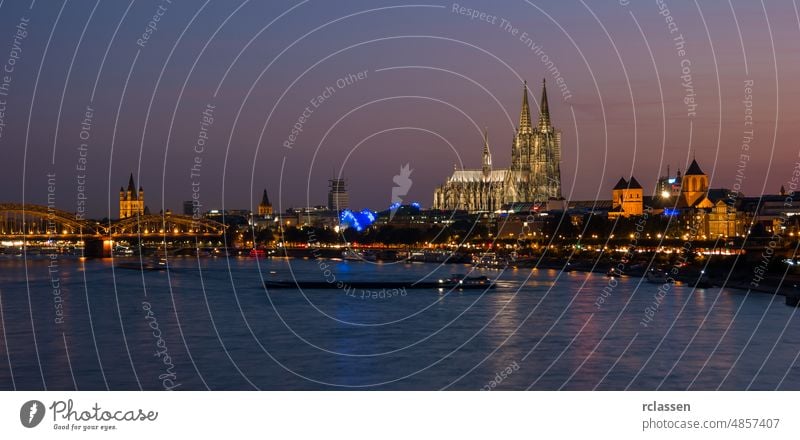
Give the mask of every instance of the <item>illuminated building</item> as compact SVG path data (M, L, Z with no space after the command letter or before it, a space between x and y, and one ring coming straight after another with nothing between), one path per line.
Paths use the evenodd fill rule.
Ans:
M522 202L546 202L552 199L561 199L561 180L560 171L561 149L561 134L551 123L546 88L543 82L538 124L534 126L531 119L527 83L525 83L519 122L511 147L512 162L510 169L493 169L489 147L488 134L484 133L481 168L470 170L455 170L445 183L434 191L433 202L433 209L448 210L465 210L471 212L492 212L500 210L502 206Z
M287 227L291 226L298 227L310 227L333 228L339 225L339 215L337 211L331 210L326 206L312 206L314 207L292 208L287 209L284 214L280 219L281 225Z
M377 213L377 217L374 225L379 227L386 226L390 226L398 228L426 230L432 227L443 227L452 224L457 220L464 220L469 221L475 217L470 217L465 211L455 212L451 211L431 210L424 210L419 203L414 202L410 204L404 205L397 203L392 205L386 210Z
M693 160L683 177L681 183L681 190L680 194L679 207L704 208L713 208L713 203L707 199L707 195L709 188L709 181L708 177L700 168L696 161L697 160Z
M612 208L608 213L608 218L613 219L619 217L639 216L643 214L643 207L644 203L643 192L643 188L635 178L631 177L630 181L621 178L612 190Z
M131 173L127 190L121 187L119 194L119 218L122 219L132 217L136 215L143 215L145 210L144 201L144 192L142 187L140 186L137 192L132 173Z
M655 196L665 201L680 196L680 191L682 178L680 170L679 168L675 177L670 175L669 166L667 169L667 175L660 177L657 184Z
M261 201L258 206L257 211L259 216L266 217L272 216L273 212L273 208L271 203L270 203L266 189L264 189Z
M757 229L769 234L776 233L785 235L792 234L800 237L800 199L797 198L796 193L787 193L783 189L782 194L768 195L763 195L759 197L743 197L740 205L740 209L752 217L754 225L758 225Z
M348 209L346 209L340 212L340 227L345 228L351 227L360 232L372 225L376 219L376 214L368 209L365 209L359 212L353 212Z
M335 178L329 180L328 209L335 211L340 211L349 208L349 197L346 188L346 184L344 179Z
M708 235L713 238L720 237L724 237L745 236L747 223L744 213L739 211L725 200L718 199L707 215Z

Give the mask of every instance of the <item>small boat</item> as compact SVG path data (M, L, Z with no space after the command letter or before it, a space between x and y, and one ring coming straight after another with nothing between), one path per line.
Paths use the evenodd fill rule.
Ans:
M217 256L225 256L223 257L233 256L238 254L241 255L234 249L225 247L221 247L219 248L214 248L210 250L211 255L216 257Z
M480 276L468 277L461 274L453 274L451 277L445 280L439 280L440 286L445 284L450 287L467 288L486 288L484 287L495 288L494 283L486 276Z
M346 261L364 261L373 262L377 260L377 257L375 253L368 251L361 252L350 249L346 249L346 250L342 252L342 258Z
M646 280L651 283L658 284L665 284L669 282L667 275L664 271L654 269L650 269L645 275Z
M425 262L425 256L424 252L418 251L411 251L410 253L409 251L408 261L413 262Z
M299 288L316 289L345 289L349 288L364 289L457 289L461 290L472 289L495 289L495 283L486 276L466 277L457 273L448 278L435 281L344 281L338 282L316 281L277 281L268 280L264 281L264 287L278 289L295 289Z
M615 267L612 267L607 271L605 275L610 278L617 278L621 277L621 272L615 269Z
M483 253L485 254L473 256L473 265L477 268L503 268L508 266L509 260L494 253Z
M262 259L266 257L266 253L265 250L261 249L254 248L250 250L249 256L255 258L262 258Z
M134 256L135 252L133 248L124 246L117 245L119 246L115 246L112 250L112 255L117 256Z

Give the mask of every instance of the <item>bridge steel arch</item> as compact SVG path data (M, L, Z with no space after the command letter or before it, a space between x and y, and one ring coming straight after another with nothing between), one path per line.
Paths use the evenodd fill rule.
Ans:
M216 221L205 219L198 219L188 216L169 214L170 215L150 214L127 218L111 224L107 229L107 234L112 237L179 237L183 236L192 237L218 237L223 235L225 231L225 225Z
M31 204L9 203L0 203L0 236L39 237L54 237L66 235L76 235L91 236L100 235L104 232L103 228L83 219L79 219L76 214L45 206Z

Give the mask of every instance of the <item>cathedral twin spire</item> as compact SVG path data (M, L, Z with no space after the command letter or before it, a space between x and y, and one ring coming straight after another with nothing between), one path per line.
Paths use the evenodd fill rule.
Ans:
M539 116L537 121L532 120L528 92L527 82L524 83L522 105L519 120L519 125L515 131L511 149L511 160L510 167L506 169L493 169L487 129L483 131L482 166L480 170L459 170L454 166L453 175L441 186L434 191L433 209L462 209L472 212L494 212L503 206L515 203L545 201L561 198L560 156L561 148L561 135L551 124L548 99L545 84L543 80L541 100L539 104Z
M543 79L542 86L542 92L540 104L540 108L539 127L540 131L547 131L550 126L550 118L545 79Z
M483 156L482 169L484 176L488 176L492 169L492 165L491 154L489 150L488 132L488 128L484 128L484 137Z
M523 100L520 115L520 125L517 131L512 147L512 169L530 174L530 179L520 190L521 197L527 200L545 200L549 198L560 198L560 135L551 124L549 105L546 88L546 82L543 78L541 97L539 104L539 116L537 125L533 126L529 102L527 82L523 85Z
M522 106L520 114L519 133L524 134L528 134L532 133L532 126L531 122L530 109L528 99L528 94L527 81L525 81L524 86Z
M528 92L527 81L525 80L524 85L522 106L520 114L519 133L524 134L530 134L533 130L528 97ZM548 127L550 127L550 120L549 107L546 89L546 80L543 78L542 87L542 93L540 103L539 130L542 131L547 131Z

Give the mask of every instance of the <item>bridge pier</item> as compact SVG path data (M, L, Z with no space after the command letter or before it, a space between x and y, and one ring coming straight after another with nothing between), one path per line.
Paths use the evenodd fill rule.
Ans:
M113 244L113 240L106 238L88 238L84 240L84 256L90 258L110 258Z

